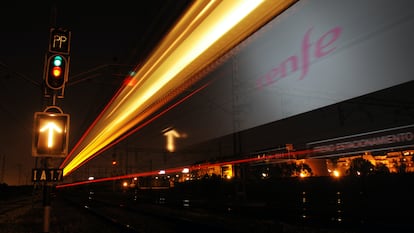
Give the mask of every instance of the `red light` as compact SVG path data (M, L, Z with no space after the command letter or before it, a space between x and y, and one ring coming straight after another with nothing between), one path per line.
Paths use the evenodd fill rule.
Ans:
M137 80L136 79L131 77L132 76L128 76L124 81L124 85L126 86L130 86L131 87L137 84Z
M52 72L53 77L58 78L60 77L62 73L62 69L61 68L56 66L57 67L53 67Z

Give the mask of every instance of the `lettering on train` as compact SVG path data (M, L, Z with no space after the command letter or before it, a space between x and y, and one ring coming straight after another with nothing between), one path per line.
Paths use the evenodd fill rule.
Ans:
M307 30L302 40L301 47L301 53L298 55L293 55L289 57L262 76L257 79L256 86L259 88L273 84L282 79L286 77L289 73L293 73L300 70L299 80L303 80L308 73L311 59L318 59L328 55L332 53L336 48L335 43L341 35L342 29L341 27L337 27L333 28L327 32L317 39L315 43L311 43L311 35L313 27Z
M401 132L403 133L385 135L369 138L365 138L356 140L340 142L332 144L318 146L313 148L313 153L323 153L339 151L356 149L370 147L390 144L410 142L414 140L414 132Z

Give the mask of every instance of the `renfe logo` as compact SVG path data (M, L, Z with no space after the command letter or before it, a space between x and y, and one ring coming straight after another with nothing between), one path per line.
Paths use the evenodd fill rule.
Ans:
M264 75L258 78L256 85L259 88L270 85L274 83L287 76L288 72L288 66L290 63L290 73L300 70L301 72L299 79L300 80L304 79L308 73L310 62L311 57L317 59L325 56L331 53L335 50L334 42L338 39L343 29L339 27L335 27L324 34L315 42L314 47L310 40L310 35L313 28L308 29L303 38L302 42L301 51L301 55L293 55L289 57L277 66L273 68Z

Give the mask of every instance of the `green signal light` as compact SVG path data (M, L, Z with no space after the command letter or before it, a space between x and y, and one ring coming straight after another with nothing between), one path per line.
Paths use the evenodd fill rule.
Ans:
M56 66L61 66L62 64L63 58L60 56L58 55L54 57L53 60L53 65Z

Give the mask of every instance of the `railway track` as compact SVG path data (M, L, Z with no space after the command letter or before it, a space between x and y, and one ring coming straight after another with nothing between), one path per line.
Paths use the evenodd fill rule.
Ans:
M32 207L41 201L35 197L21 197L18 199L16 199L4 201L0 201L0 223L5 222L6 222L10 219L14 219L23 214L27 212Z
M124 233L149 233L196 232L201 233L208 232L245 233L249 232L262 233L301 232L328 232L326 229L301 226L259 217L253 218L251 213L248 217L231 211L217 211L191 206L184 206L170 205L166 202L149 203L143 200L136 200L122 196L118 196L113 192L98 195L86 196L86 192L79 192L72 190L66 192L56 192L51 201L50 232L68 233L79 232ZM32 196L21 199L8 200L7 205L0 205L0 233L5 232L21 233L34 232L42 232L44 221L43 216L44 212L41 197L36 198L35 202ZM355 231L334 230L332 228L329 232L342 233Z
M65 197L65 201L72 206L77 206L100 218L101 220L109 223L117 228L119 232L140 233L156 232L161 233L186 232L197 232L201 233L214 232L239 233L248 232L265 232L258 229L254 230L253 227L257 226L252 222L249 223L246 219L240 218L231 218L228 216L213 215L209 213L201 211L192 211L181 209L175 209L160 205L150 204L143 204L119 203L102 200L96 200L90 201L85 205L81 200L71 197L72 198ZM274 232L281 232L279 231L271 231Z
M253 232L258 233L306 232L319 233L323 232L342 233L355 233L359 230L347 228L342 229L317 226L311 226L300 224L293 224L278 220L272 217L264 218L265 215L272 216L268 211L276 211L265 208L261 205L249 206L249 208L244 210L238 209L217 209L217 206L213 207L208 205L188 203L187 208L183 202L181 207L175 202L161 195L156 195L155 199L132 198L131 193L110 191L106 192L100 192L87 195L86 189L80 192L73 190L69 192L63 192L66 202L71 206L78 206L82 208L97 217L102 221L110 224L119 230L115 232L141 233L156 232L160 233L183 232L198 232L202 233L206 232L247 233Z
M205 232L220 232L233 233L254 232L245 228L241 222L239 226L220 216L212 216L207 213L173 209L157 205L133 205L115 201L95 200L85 202L82 198L78 198L74 195L54 195L51 201L50 220L50 232L68 233L79 232L124 233L151 233L194 232L204 233ZM41 195L34 197L29 195L18 199L8 200L0 205L0 232L26 233L29 232L43 232L44 222L44 208Z

